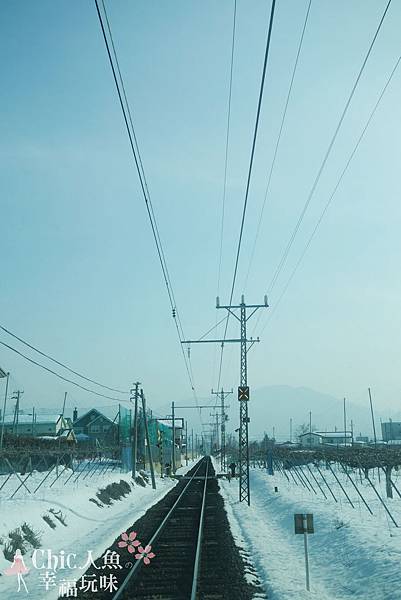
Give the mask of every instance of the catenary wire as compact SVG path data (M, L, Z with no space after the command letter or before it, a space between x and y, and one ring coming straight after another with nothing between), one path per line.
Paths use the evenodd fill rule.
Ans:
M271 182L279 148L283 132L285 122L293 87L295 77L299 61L304 38L308 22L312 1L313 0L309 0L302 30L296 56L289 87L286 99L282 116L278 135L270 168L262 206L259 217L256 233L254 240L248 267L243 288L245 291L248 281L253 261L262 223L265 208L270 189Z
M283 268L295 238L315 192L324 169L340 130L354 95L378 36L392 0L388 0L386 6L369 47L347 100L333 135L327 149L303 208L274 274L268 289L268 295L272 291Z
M171 284L171 280L169 274L162 245L149 192L146 181L142 175L143 167L142 161L138 158L140 155L137 140L135 142L133 133L134 129L132 118L129 117L127 107L124 103L122 89L120 89L119 80L123 82L121 71L118 68L119 76L117 76L116 68L114 64L111 51L98 1L99 0L95 0L95 5L114 81L127 132L145 203L157 252L163 275L178 337L182 356L184 361L185 368L190 384L196 404L198 405L197 395L191 365L185 354L182 342L185 337L183 331ZM118 62L114 44L113 51L115 57L116 67ZM105 15L107 14L103 0L101 0ZM199 416L203 427L201 412L199 409ZM110 24L108 20L108 30L111 32ZM131 132L130 123L133 127ZM138 153L135 151L138 147Z
M166 283L169 287L173 304L176 307L176 302L165 255L156 218L154 212L146 176L134 126L130 107L127 96L124 82L121 71L108 16L104 0L101 0L112 50L115 63L127 114L131 129L143 181L147 195L150 209L155 229L155 232L160 249L161 257L164 263L167 281ZM179 314L177 308L176 309L176 316L182 338L184 338L184 334Z
M228 99L226 132L225 149L224 171L223 182L222 207L221 212L220 239L219 265L218 266L217 295L218 297L220 288L223 248L224 227L227 184L228 155L229 149L231 114L232 89L233 77L234 54L235 46L237 1L238 0L234 0L233 23L232 32L231 55L230 66L229 89Z
M370 124L373 119L385 93L391 82L401 62L401 54L395 64L376 102L354 147L348 159L332 192L329 197L319 218L308 240L279 297L278 300L270 314L268 319L263 327L261 332L263 332L278 308L290 284L303 260L322 221L326 214L355 155L363 139Z
M231 115L232 91L234 59L235 44L236 26L237 0L234 0L232 33L231 40L231 54L230 63L229 86L227 109L226 136L225 143L224 173L223 178L223 188L221 212L220 235L220 242L218 268L217 285L217 289L216 296L219 296L220 290L223 250L224 230L225 212L227 185L228 160L230 135ZM216 347L214 347L213 353L212 376L212 381L214 380L215 374L216 352ZM223 321L227 318L225 316L221 321L217 322L217 308L216 310L216 322L214 327L213 327L199 339L202 339L211 331L215 328Z
M256 115L250 159L248 171L247 180L244 203L243 207L239 237L236 254L233 278L231 288L229 305L231 305L234 293L238 269L238 266L242 243L245 220L247 209L250 184L252 173L255 150L259 124L260 115L264 89L265 79L269 54L276 0L272 0L270 14L266 43L263 67ZM219 366L219 372L217 389L220 389L222 371L224 347L224 341L221 347ZM227 313L223 339L226 339L229 321L230 313Z

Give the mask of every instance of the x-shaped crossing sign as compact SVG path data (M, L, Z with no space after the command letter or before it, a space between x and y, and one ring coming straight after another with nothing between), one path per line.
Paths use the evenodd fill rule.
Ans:
M239 386L238 389L238 400L249 400L249 386Z

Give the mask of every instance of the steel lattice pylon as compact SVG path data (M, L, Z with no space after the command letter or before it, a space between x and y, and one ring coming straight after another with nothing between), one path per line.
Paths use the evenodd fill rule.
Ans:
M224 308L240 321L240 341L241 346L240 363L240 384L238 397L240 405L239 444L239 502L245 501L250 505L249 459L249 438L248 434L249 422L248 410L249 392L247 377L247 354L250 348L260 338L247 340L247 321L259 308L268 307L266 295L264 304L258 305L245 305L244 295L242 296L240 305L221 306L217 302L217 308ZM253 309L249 316L247 316L247 308ZM240 310L240 316L234 312L235 308Z
M248 400L240 399L240 416L239 439L239 502L246 501L250 504L249 468L248 424ZM241 387L247 386L247 360L246 315L246 308L243 297L240 308L241 340L240 375L240 383Z
M219 298L217 298L216 307L225 309L240 322L241 328L241 335L239 339L218 339L182 340L182 344L190 345L192 343L219 343L223 346L227 343L241 343L240 378L240 386L238 389L238 397L240 405L239 447L239 498L240 502L247 501L250 505L249 462L248 427L249 423L248 412L249 390L247 382L247 353L255 342L260 342L259 338L255 339L246 337L246 326L247 322L259 308L268 308L267 295L264 299L264 304L250 305L245 304L244 296L242 296L240 305L220 305ZM249 315L245 314L247 309L253 309ZM240 309L240 317L235 311Z

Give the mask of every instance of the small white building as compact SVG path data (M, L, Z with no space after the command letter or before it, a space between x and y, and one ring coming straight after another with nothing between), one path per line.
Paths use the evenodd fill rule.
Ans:
M47 415L27 414L21 413L17 416L11 415L5 417L4 426L4 432L22 436L32 436L36 437L43 436L52 436L50 437L60 436L63 432L72 430L72 422L68 417L64 417L60 414L52 415Z
M312 432L308 432L300 435L299 436L300 445L304 447L314 447L319 446L322 442L322 436L318 433Z
M348 432L325 432L320 434L322 438L322 444L338 445L351 446L353 442L353 438L352 433L347 431Z

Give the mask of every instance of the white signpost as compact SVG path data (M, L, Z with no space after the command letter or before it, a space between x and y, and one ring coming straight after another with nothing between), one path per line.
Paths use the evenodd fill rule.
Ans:
M309 566L308 543L308 534L314 534L313 514L308 514L294 514L295 534L303 534L304 538L305 561L306 579L306 587L307 591L310 591L310 581Z

